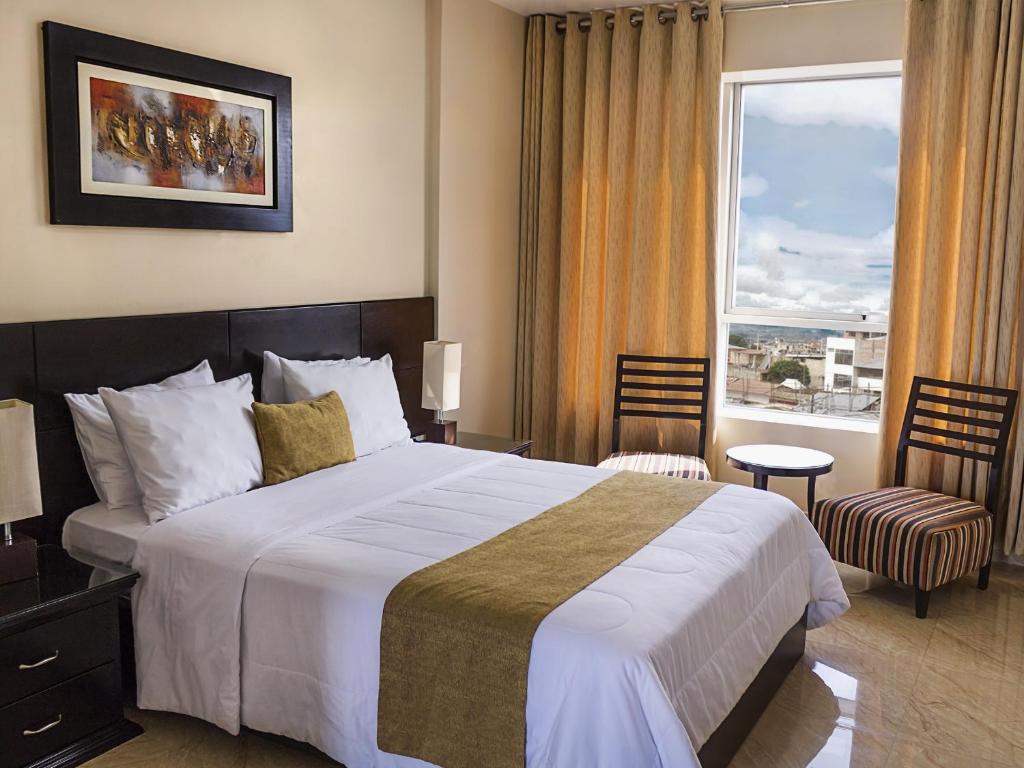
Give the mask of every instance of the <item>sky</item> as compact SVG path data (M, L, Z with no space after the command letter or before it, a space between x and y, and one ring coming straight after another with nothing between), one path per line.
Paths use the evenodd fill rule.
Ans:
M867 313L872 320L884 321L888 312L894 228L900 95L899 77L744 85L743 98L740 201L737 242L735 306L836 313Z

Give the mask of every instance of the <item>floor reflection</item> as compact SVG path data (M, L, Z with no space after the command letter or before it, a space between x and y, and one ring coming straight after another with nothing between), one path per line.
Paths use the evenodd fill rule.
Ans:
M996 565L989 591L978 592L972 579L964 579L935 594L929 620L914 619L912 592L889 583L851 596L852 610L832 626L809 632L805 663L796 667L733 761L732 768L903 768L1024 768L1024 568Z

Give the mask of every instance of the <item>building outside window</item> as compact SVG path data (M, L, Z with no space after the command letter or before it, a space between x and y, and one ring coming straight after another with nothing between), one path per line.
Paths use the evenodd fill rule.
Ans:
M881 401L892 268L900 106L899 62L859 67L823 67L734 74L725 85L723 186L725 226L722 243L725 292L722 315L726 406L877 421Z

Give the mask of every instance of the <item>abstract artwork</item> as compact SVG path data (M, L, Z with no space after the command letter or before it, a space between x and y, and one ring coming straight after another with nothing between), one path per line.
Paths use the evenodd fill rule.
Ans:
M52 223L290 231L292 222L290 78L62 25L46 21L45 28L51 215Z
M265 121L266 110L225 100L215 100L171 90L140 86L119 80L89 76L91 181L180 190L197 190L264 196L267 190Z

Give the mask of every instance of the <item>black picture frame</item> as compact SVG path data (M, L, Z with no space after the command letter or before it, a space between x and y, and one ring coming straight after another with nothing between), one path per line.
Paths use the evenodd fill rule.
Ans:
M293 230L291 81L289 77L78 28L47 20L42 26L44 47L47 124L50 223L55 224L289 232ZM78 113L78 65L79 61L210 87L221 88L267 99L273 102L273 162L274 205L259 206L83 193L81 187L80 129Z

